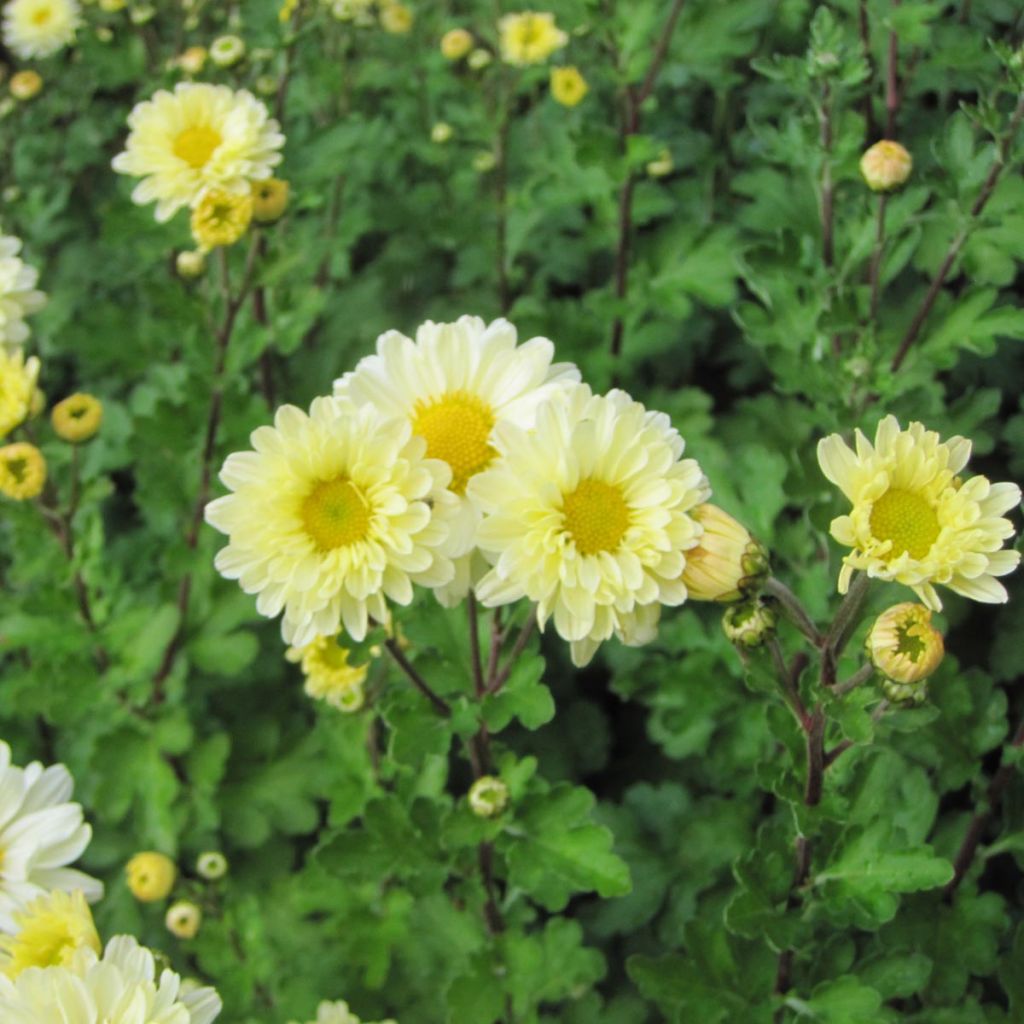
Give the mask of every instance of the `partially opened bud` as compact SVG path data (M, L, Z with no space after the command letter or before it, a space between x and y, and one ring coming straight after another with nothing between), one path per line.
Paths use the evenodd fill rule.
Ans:
M165 924L168 930L178 938L187 940L195 937L199 930L202 920L202 912L197 905L188 901L178 901L169 908L165 917Z
M873 145L864 153L860 162L860 171L870 190L886 192L896 189L906 182L911 172L913 163L911 155L901 144L890 140L881 140Z
M766 642L774 635L777 623L776 613L771 607L758 599L730 606L723 615L722 624L724 633L730 641L739 647L750 649L760 646Z
M447 60L458 60L467 55L473 47L474 40L472 34L464 28L455 28L445 33L440 42L440 51Z
M508 803L509 793L506 784L499 778L492 776L484 775L475 781L471 787L468 796L470 807L473 813L480 817L493 817L501 813Z
M943 636L931 624L931 610L912 601L891 606L877 618L868 635L866 645L872 663L885 678L883 688L890 700L902 701L924 699L924 681L939 667L944 655Z
M127 882L132 895L141 902L156 902L167 897L173 887L178 872L173 861L164 854L153 851L145 851L137 854L131 858L126 867Z
M729 514L713 504L705 503L692 510L690 515L705 529L698 546L685 552L686 562L682 577L690 599L707 601L734 602L756 591L767 575L769 567L767 553L762 545L752 537L747 529Z
M26 442L17 442L0 448L0 493L17 501L29 500L38 496L45 486L47 471L45 459L37 447Z

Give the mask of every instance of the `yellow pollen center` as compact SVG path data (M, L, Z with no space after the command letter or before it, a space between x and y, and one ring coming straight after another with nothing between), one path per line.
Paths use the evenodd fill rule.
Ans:
M444 461L450 466L453 478L449 488L454 492L462 495L470 478L485 468L497 454L488 442L496 419L490 407L477 396L465 390L459 389L445 394L438 399L417 403L413 417L413 431L427 441L427 456Z
M619 487L596 480L583 480L572 493L565 496L563 506L565 528L581 554L590 555L603 551L611 551L617 547L630 524L630 510Z
M892 541L891 555L895 557L907 553L913 558L922 559L927 555L940 531L938 519L934 509L924 497L912 491L897 488L889 490L874 503L870 517L870 529L877 541Z
M222 137L216 130L205 126L194 126L186 129L176 136L173 146L174 154L195 169L203 167L207 162L214 151L221 145Z
M302 502L300 515L306 531L320 549L326 551L350 545L364 539L368 532L370 521L370 511L362 495L350 481L342 476L334 479L318 483Z
M31 21L38 26L42 26L48 23L52 17L52 10L48 7L43 7L36 10L31 16Z

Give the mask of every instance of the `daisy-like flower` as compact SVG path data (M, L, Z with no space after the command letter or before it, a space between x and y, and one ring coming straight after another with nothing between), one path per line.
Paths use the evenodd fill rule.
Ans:
M3 23L3 43L23 60L49 56L73 42L76 30L81 22L80 7L77 0L11 0L4 6Z
M525 597L536 603L541 628L552 615L558 634L571 643L574 664L586 665L602 641L615 634L626 644L639 645L653 638L662 605L680 605L688 595L681 578L688 550L698 543L702 529L689 512L709 497L708 483L695 460L682 460L684 442L664 414L649 411L620 390L599 397L580 384L566 395L553 399L538 410L535 430L529 431L508 423L500 425L493 441L502 457L469 483L469 492L485 513L477 541L494 568L477 584L476 593L486 606L502 605Z
M350 650L339 645L337 637L319 637L304 647L289 647L285 656L290 662L299 663L306 679L304 689L307 695L315 699L323 700L342 711L354 711L363 705L362 685L368 673L368 665L353 665L349 663Z
M541 63L568 42L567 34L557 27L552 13L522 12L505 15L499 20L500 47L503 60L510 64L520 66Z
M280 162L284 137L265 105L246 90L235 91L226 86L187 82L178 84L173 93L161 89L150 100L137 104L129 116L130 133L125 150L113 159L114 170L141 178L131 197L140 206L156 200L156 220L164 222L182 207L192 207L212 188L247 195L253 182L271 177L272 168Z
M891 414L879 422L873 446L858 429L853 452L837 434L819 441L817 458L825 476L841 490L853 506L849 513L832 520L831 533L839 543L852 549L845 559L839 578L839 591L845 594L854 570L864 571L871 577L902 583L912 588L928 609L941 610L936 583L979 602L998 603L1007 601L1007 591L996 578L1010 573L1019 564L1020 552L1000 550L1004 541L1014 534L1013 524L1001 515L1021 503L1021 490L1013 483L991 483L984 476L959 477L970 456L971 442L958 436L945 441L916 421L905 431Z
M375 407L329 398L314 399L309 415L290 405L278 410L273 427L263 426L250 435L254 450L229 455L220 478L233 493L209 503L205 520L229 537L229 544L217 554L216 567L226 578L237 579L245 592L258 595L257 610L269 618L283 612L282 631L285 642L301 648L319 636L335 636L342 626L356 640L364 639L370 617L382 622L387 618L386 598L406 606L413 599L412 583L436 588L450 581L454 569L444 550L457 502L446 488L451 476L443 462L426 457L426 442L413 436L408 421L384 419Z
M101 958L92 948L82 948L75 953L69 965L25 969L14 980L0 976L0 1018L7 1024L122 1024L211 1024L221 1011L221 1001L212 988L204 987L186 992L179 975L167 968L158 975L154 955L129 936L117 936L108 943Z
M8 434L28 417L32 409L40 366L39 361L35 356L26 360L20 350L9 352L0 345L0 440Z
M573 107L579 104L585 97L589 91L589 87L585 79L574 65L552 69L550 77L550 89L552 96L559 104L569 107Z
M36 288L38 273L36 269L24 263L18 256L22 244L20 239L12 236L2 236L0 240L0 346L5 346L9 349L23 343L29 337L29 330L24 321L25 317L40 310L46 304L46 296Z
M70 893L57 891L33 901L26 910L18 912L15 916L17 931L14 936L0 935L0 972L13 978L27 968L68 965L79 948L90 948L99 954L101 946L91 913L81 891Z
M578 380L580 372L571 364L553 364L554 346L548 339L537 337L518 345L516 328L501 318L488 326L478 317L464 316L454 323L425 323L417 330L415 342L394 330L378 337L376 354L362 359L355 369L335 382L335 394L377 407L387 418L398 418L410 424L414 433L426 441L428 457L444 461L452 471L451 489L458 497L459 520L453 531L452 554L457 557L456 576L451 586L438 591L438 598L450 606L465 596L471 583L471 556L479 511L466 494L469 481L488 466L498 453L492 441L499 424L508 423L527 429L532 427L538 404Z
M91 839L91 828L84 821L81 805L69 801L73 790L73 780L65 767L59 764L44 768L39 762L33 762L23 768L12 765L10 747L0 740L0 852L0 931L11 933L17 930L16 914L35 900L55 890L70 892L80 889L90 903L102 897L103 887L99 881L67 866L81 856Z

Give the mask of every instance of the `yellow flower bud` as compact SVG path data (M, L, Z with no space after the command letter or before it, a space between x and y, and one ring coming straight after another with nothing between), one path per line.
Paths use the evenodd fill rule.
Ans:
M723 630L730 641L739 647L750 649L760 646L773 636L777 623L776 614L772 608L758 599L751 601L733 605L726 609L722 621Z
M458 60L467 55L473 47L473 37L470 32L463 28L455 28L445 33L440 42L440 49L443 56L447 59L453 61Z
M197 905L188 901L176 901L167 911L165 918L165 927L177 938L187 940L194 938L199 931L202 921L202 911Z
M470 788L468 796L469 805L473 813L479 817L491 818L499 815L507 806L509 794L506 784L500 779L494 776L484 775L477 779Z
M196 872L203 878L207 880L216 880L225 876L228 871L228 862L224 854L218 851L208 851L200 854L196 863Z
M43 80L37 71L29 69L17 72L12 77L9 83L9 91L14 98L21 101L26 101L36 96L41 90L43 86Z
M924 691L923 683L938 667L944 657L944 644L942 634L931 625L931 611L924 606L913 602L907 602L891 606L877 618L868 635L866 645L870 659L889 684L885 689L889 697L894 700L923 699Z
M434 124L431 130L431 139L434 143L443 144L447 142L452 138L453 132L452 126L449 123L441 121Z
M398 2L389 2L381 8L379 15L380 23L385 31L391 34L406 34L411 30L413 19L413 12L403 4Z
M205 47L199 46L193 46L186 49L179 57L177 61L178 65L186 74L195 75L201 73L208 57L208 53Z
M193 238L204 252L213 248L235 244L247 231L253 217L253 199L251 193L239 194L213 189L206 193L191 213L191 227Z
M911 172L913 163L911 155L900 143L889 140L881 140L870 147L863 155L860 162L861 173L869 188L874 191L890 191L898 188L906 182Z
M493 59L492 55L488 50L481 48L477 48L470 53L467 62L470 68L474 70L481 70L489 65Z
M98 431L102 422L103 410L101 401L88 393L75 393L55 405L51 412L51 420L55 433L63 440L73 443L78 443L91 439Z
M496 165L496 157L492 150L481 150L473 157L472 164L473 169L482 174L492 171Z
M579 104L584 98L589 90L587 82L577 68L573 66L552 68L550 75L550 89L553 99L560 104L567 107L573 107Z
M206 265L206 255L200 250L186 250L178 253L175 262L176 271L183 279L195 279L204 273Z
M28 443L20 442L0 447L0 492L14 500L21 501L33 499L41 493L45 485L47 472L45 459L39 449Z
M270 178L252 184L253 211L252 216L256 222L265 224L274 222L282 216L288 204L290 189L288 182L277 178Z
M707 502L691 510L690 514L704 529L697 547L685 551L686 564L681 578L691 600L734 602L755 591L767 576L769 566L767 554L762 545L754 539L743 525L719 507Z
M137 854L131 858L126 866L127 884L134 897L141 902L156 902L166 898L172 890L177 874L177 870L173 861L164 854L153 851L145 851Z
M647 173L650 177L657 178L666 176L674 170L674 163L669 148L663 148L657 159L650 161L646 164L646 169Z

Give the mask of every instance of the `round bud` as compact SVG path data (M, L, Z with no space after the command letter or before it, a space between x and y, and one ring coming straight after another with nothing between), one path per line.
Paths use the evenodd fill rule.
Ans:
M51 411L51 422L55 432L61 439L73 443L79 443L91 439L98 431L101 425L103 416L103 407L101 401L88 393L76 393L57 403Z
M199 854L196 863L196 870L200 877L212 881L222 878L227 874L229 865L226 857L220 851L209 851Z
M477 779L470 788L468 796L469 804L473 813L479 817L490 818L499 815L508 804L509 794L506 784L500 779L493 776L485 775Z
M452 138L453 132L452 126L448 122L441 121L434 124L431 130L431 139L434 143L443 144L447 142Z
M26 101L36 96L41 90L43 86L43 78L35 71L30 69L17 72L10 78L9 89L11 96L20 101Z
M481 48L477 48L470 53L466 63L474 70L481 70L489 65L492 61L492 55L488 50Z
M732 605L725 611L722 621L723 630L728 639L738 647L752 649L760 646L774 635L777 623L777 617L774 610L759 599Z
M891 607L877 617L866 639L867 651L872 663L884 678L882 688L893 702L922 701L925 695L925 681L940 665L944 655L943 635L931 625L931 611L924 606L913 602L905 602Z
M19 442L0 447L0 493L16 501L30 500L39 496L45 486L47 471L45 459L38 448L26 442Z
M177 938L187 940L194 938L199 931L202 921L202 912L198 906L191 902L182 900L176 902L169 907L165 916L165 927Z
M277 178L270 178L252 183L253 213L253 220L259 223L266 224L275 222L283 215L288 204L290 187L288 182Z
M651 177L658 178L669 175L674 169L674 162L670 151L667 147L662 149L659 155L655 160L649 161L646 165L647 174Z
M472 164L473 169L479 173L488 173L494 169L496 165L496 158L494 154L491 150L481 150L473 157Z
M206 48L201 46L191 46L184 51L177 59L177 63L181 70L190 75L196 75L201 73L206 62L208 54Z
M869 188L874 191L887 192L898 188L906 182L912 170L912 157L900 143L889 140L881 140L870 147L863 155L860 162L861 173Z
M443 56L447 59L453 61L458 60L467 55L473 47L473 37L470 32L463 28L455 28L445 33L440 42L440 49Z
M178 872L173 861L164 854L153 851L145 851L137 854L131 858L126 866L127 884L133 896L141 902L157 902L167 897L172 889Z
M209 57L218 67L227 68L237 64L245 54L245 42L236 35L225 35L219 37L212 42L209 49Z
M177 254L175 262L176 271L183 279L195 279L204 273L206 265L206 257L204 253L198 250L184 250Z
M704 529L697 547L685 551L686 564L681 578L690 599L723 602L733 602L757 591L768 575L769 565L767 553L763 546L753 538L745 527L721 508L707 502L691 510L690 514Z

